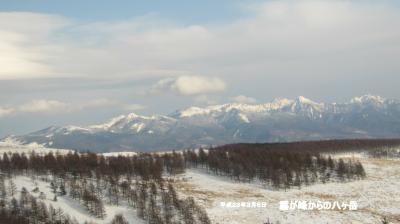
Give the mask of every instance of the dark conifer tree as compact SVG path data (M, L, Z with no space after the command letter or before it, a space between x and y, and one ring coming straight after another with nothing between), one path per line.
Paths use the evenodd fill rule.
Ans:
M111 224L129 224L127 220L124 218L122 214L119 214L115 215L115 216L111 222Z

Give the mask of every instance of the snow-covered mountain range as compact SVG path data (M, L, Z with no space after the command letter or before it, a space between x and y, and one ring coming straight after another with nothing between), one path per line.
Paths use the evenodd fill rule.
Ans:
M152 116L142 116L132 113L116 117L105 123L83 127L73 126L58 127L52 126L42 130L25 135L7 137L25 144L34 142L50 147L97 151L149 151L188 148L239 142L269 142L345 138L395 138L400 137L400 101L385 99L379 96L365 95L360 97L356 97L345 103L318 103L301 96L294 99L279 98L264 104L243 104L235 103L211 106L203 108L195 107L177 111L167 116L158 115Z

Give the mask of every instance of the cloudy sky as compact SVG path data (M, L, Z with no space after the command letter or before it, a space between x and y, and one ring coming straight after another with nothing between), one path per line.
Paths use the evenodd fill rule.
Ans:
M9 134L22 134L48 126L70 124L83 125L101 122L113 116L131 112L142 114L167 114L181 108L231 102L263 103L278 97L291 98L302 95L317 101L338 102L348 101L352 97L369 93L389 98L400 98L400 4L396 1L243 1L228 0L178 1L146 1L118 0L114 1L80 0L14 0L0 2L0 137Z

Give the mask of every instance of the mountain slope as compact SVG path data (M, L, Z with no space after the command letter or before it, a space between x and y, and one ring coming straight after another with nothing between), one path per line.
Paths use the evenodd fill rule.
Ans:
M359 97L355 97L346 103L318 103L301 96L295 99L276 99L270 103L260 104L241 104L235 103L211 106L203 108L193 107L175 112L167 116L141 116L133 113L116 117L105 123L83 127L72 126L58 127L53 126L36 132L21 136L13 136L12 138L25 144L35 142L49 147L99 151L150 151L186 148L240 142L267 142L347 138L400 137L400 102L396 100L389 100L378 96L367 95Z

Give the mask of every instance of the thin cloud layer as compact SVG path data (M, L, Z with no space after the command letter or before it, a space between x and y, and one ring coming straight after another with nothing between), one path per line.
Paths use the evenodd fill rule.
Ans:
M152 76L168 76L180 70L182 73L211 75L216 73L227 77L232 75L247 77L263 75L270 77L278 75L298 80L328 76L344 78L350 73L356 76L363 76L365 69L376 76L383 71L400 71L396 58L400 56L400 46L399 37L400 16L399 9L382 3L339 1L272 1L262 4L248 6L251 16L223 24L218 24L181 26L176 24L161 22L161 18L146 16L137 19L115 22L80 23L60 16L35 13L0 13L1 50L2 65L0 71L0 79L23 78L46 76L72 76L98 78L124 77L129 78L142 78ZM384 59L385 64L380 63Z
M14 111L12 108L0 107L0 118L3 117L4 117L13 113Z
M50 60L57 48L62 48L64 45L53 40L52 36L56 34L57 30L68 25L67 19L61 16L26 12L0 12L0 79L20 79L54 76L53 65Z
M23 112L37 113L38 112L56 112L65 111L69 110L69 105L66 103L55 100L50 100L40 99L38 100L34 100L30 102L24 104L18 107L18 111Z
M13 107L0 107L0 117L4 117L16 114L37 113L42 113L59 114L75 112L92 109L99 108L104 108L111 107L128 111L132 111L141 110L147 107L143 105L139 104L130 104L108 99L97 99L83 103L69 103L56 100L40 99L36 99Z

